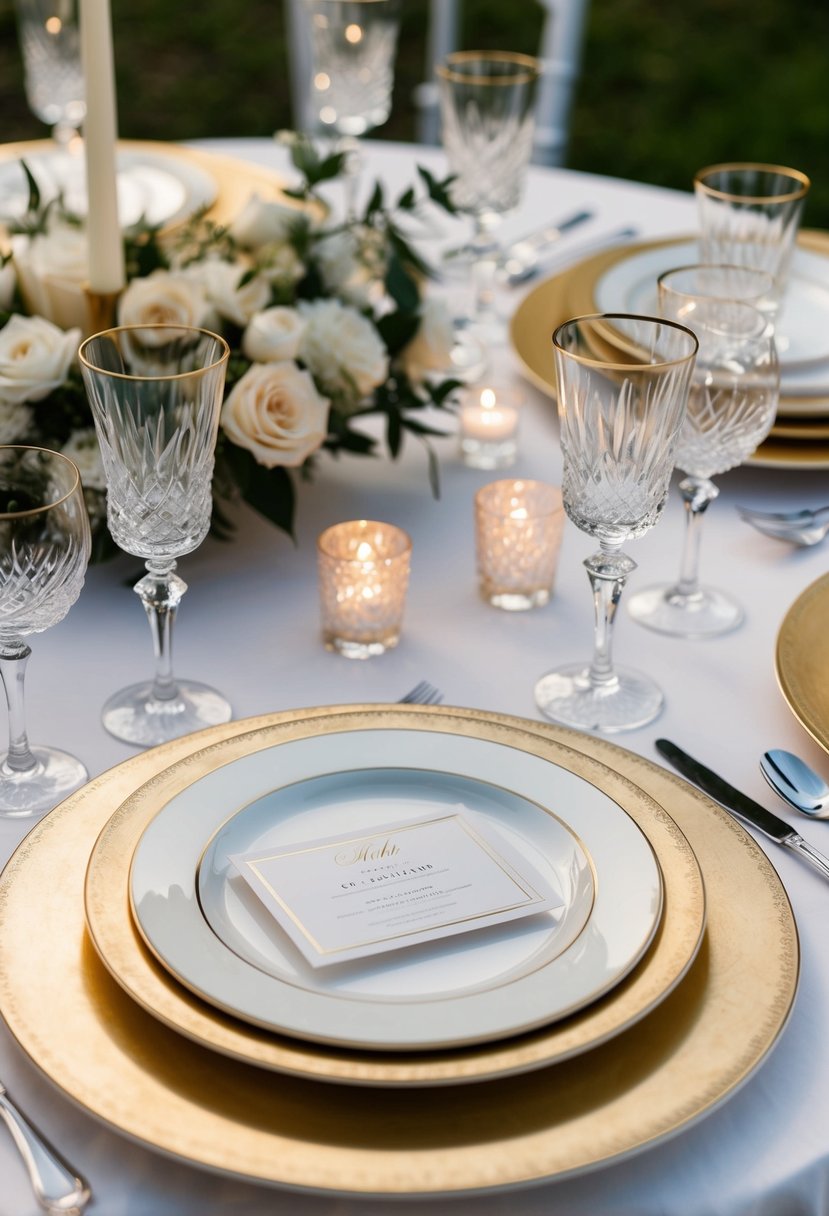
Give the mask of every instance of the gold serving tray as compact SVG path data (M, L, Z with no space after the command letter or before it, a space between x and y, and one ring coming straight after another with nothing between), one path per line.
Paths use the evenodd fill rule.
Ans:
M829 575L824 575L806 589L788 610L778 633L775 658L777 679L784 697L794 715L807 731L825 751L829 751L829 681L826 674L829 669L829 639L826 626L829 619Z
M86 1110L129 1137L193 1164L260 1182L355 1195L432 1195L490 1189L569 1175L618 1159L681 1130L725 1100L765 1058L786 1023L796 992L799 954L795 923L784 889L763 852L727 813L664 769L600 739L515 718L440 709L493 739L512 729L533 732L542 748L557 743L606 764L668 808L697 855L705 882L708 918L704 945L684 982L644 1020L612 1041L576 1059L542 1070L479 1085L399 1090L323 1085L241 1064L188 1041L143 1011L108 975L85 932L83 886L85 865L98 834L117 805L140 785L195 750L239 734L291 721L289 713L220 726L137 756L89 783L36 826L13 856L0 881L0 1010L20 1046L47 1076ZM405 710L427 722L432 709ZM389 723L397 725L401 711L388 707ZM376 716L377 707L356 707L355 722L362 710Z
M530 1034L462 1049L412 1053L340 1050L262 1031L210 1007L177 982L148 951L131 916L127 914L129 873L133 852L145 828L167 801L195 780L241 756L293 739L348 729L396 726L491 737L492 725L440 709L427 714L399 709L340 713L269 725L253 732L229 736L161 771L126 800L106 824L94 847L87 872L85 902L88 929L101 959L126 992L149 1012L198 1043L250 1063L316 1079L375 1085L444 1085L495 1078L546 1066L597 1046L640 1019L678 983L695 957L704 930L705 900L702 875L688 842L664 810L626 778L554 741L511 727L502 727L498 738L516 748L542 754L553 762L586 778L616 801L644 832L655 854L663 876L666 903L657 934L642 963L607 995L578 1014Z
M526 295L514 313L510 323L510 339L526 377L547 396L555 397L555 376L551 337L555 328L569 318L596 312L595 289L600 278L614 265L640 251L677 243L680 237L626 245L596 254L539 284ZM811 406L824 405L829 418L829 396L810 398L781 398L783 410L769 437L745 463L762 467L821 469L829 467L829 429L819 427L820 414L807 420L819 426L808 431L792 425L789 415L797 416L807 400ZM804 248L820 253L829 254L829 234L810 230L799 233L798 243ZM604 336L607 346L596 352L603 357L612 357L617 350L613 329L609 324Z

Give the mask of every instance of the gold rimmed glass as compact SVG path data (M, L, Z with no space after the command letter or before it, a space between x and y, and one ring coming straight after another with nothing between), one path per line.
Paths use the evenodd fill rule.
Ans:
M147 574L135 585L150 623L157 660L154 680L133 685L113 695L103 709L103 725L115 737L140 746L152 746L231 718L231 706L221 694L199 682L175 680L172 671L172 627L186 584L175 572L177 559L199 547L208 532L212 507L212 473L229 347L221 337L202 329L176 325L124 326L93 335L81 345L79 356L106 472L108 526L115 542L127 552L145 559Z
M493 234L504 216L519 206L532 150L536 85L543 69L541 61L525 54L499 51L464 51L451 54L435 68L440 92L443 144L453 178L451 193L454 204L473 219L473 234L470 246L475 293L471 316L458 319L459 345L455 358L461 371L466 363L479 371L484 342L498 333L493 294L500 247ZM464 332L472 328L469 353L464 359Z
M767 271L773 275L778 301L784 293L803 208L811 183L806 174L798 170L778 165L749 162L730 162L709 166L698 171L693 178L701 230L701 261L731 264Z
M31 651L26 640L31 634L42 632L61 621L81 593L91 546L90 529L78 468L61 453L28 446L4 446L0 448L0 670L9 709L9 749L0 762L0 814L12 818L44 813L87 780L87 771L79 759L55 748L29 745L24 715L24 681L26 664Z
M544 675L535 686L536 701L545 716L575 728L613 733L644 726L659 714L664 698L651 678L613 665L611 646L613 622L626 580L637 566L621 549L626 540L643 535L658 521L666 499L698 344L693 332L681 325L655 318L618 314L585 316L565 322L553 335L563 466L562 494L566 513L576 526L599 541L599 550L585 560L593 594L595 612L593 657L589 663L568 663ZM619 347L608 346L608 333L617 335Z

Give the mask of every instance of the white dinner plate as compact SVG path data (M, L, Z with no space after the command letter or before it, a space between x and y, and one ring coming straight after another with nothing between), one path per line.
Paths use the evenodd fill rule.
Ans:
M814 394L829 389L829 259L819 254L797 247L793 257L789 283L775 328L781 365L782 391L788 396ZM598 312L621 311L652 315L657 311L657 278L667 269L696 263L699 259L697 244L691 239L635 252L612 265L598 280L594 293Z
M217 185L209 173L191 161L171 151L119 148L117 154L117 181L119 216L122 228L129 231L142 222L155 226L166 226L183 222L201 208L211 206L217 195ZM85 164L83 154L70 154L56 150L38 151L26 156L26 163L37 183L44 204L62 192L67 210L82 217L87 211ZM26 212L29 194L27 182L19 158L0 160L0 219L19 220Z
M520 1033L560 1018L598 998L630 971L650 944L661 914L662 888L660 869L646 838L618 804L590 783L561 767L506 745L429 731L349 731L297 740L243 757L193 783L163 806L138 843L131 867L130 894L135 919L149 947L176 978L211 1003L250 1022L281 1033L340 1046L410 1050L460 1046ZM275 924L269 924L229 874L226 855L241 846L288 845L460 806L464 807L541 869L558 886L565 901L565 913L551 913L334 968L310 969Z

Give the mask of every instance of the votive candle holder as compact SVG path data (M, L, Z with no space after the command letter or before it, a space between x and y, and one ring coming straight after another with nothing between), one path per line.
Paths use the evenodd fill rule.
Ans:
M479 489L475 497L476 549L480 596L491 605L509 611L523 611L549 603L553 589L565 518L560 488L539 481L506 479L490 483Z
M511 386L495 385L479 385L463 390L460 399L460 453L464 464L473 468L492 470L511 466L517 457L520 410L523 400L521 393Z
M380 655L397 645L400 635L410 572L411 539L403 530L391 524L370 520L354 520L340 523L326 529L318 538L318 568L323 642L326 648L349 658L364 659Z

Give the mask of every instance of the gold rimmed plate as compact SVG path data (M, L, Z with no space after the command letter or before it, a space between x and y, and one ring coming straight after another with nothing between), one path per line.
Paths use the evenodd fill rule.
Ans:
M805 589L788 610L778 632L775 658L777 679L783 695L794 716L824 750L829 751L829 681L825 678L829 663L829 636L825 625L829 616L829 575L825 575Z
M670 809L698 858L706 883L708 926L702 949L684 981L641 1023L582 1057L547 1069L474 1086L453 1086L437 1091L322 1086L292 1077L280 1078L205 1050L158 1023L124 993L101 964L84 931L83 864L114 805L162 769L186 756L192 740L178 741L132 759L90 783L34 828L10 861L0 883L0 1010L19 1045L46 1075L84 1109L131 1138L192 1164L260 1182L351 1195L433 1195L492 1190L570 1175L622 1158L687 1127L720 1104L760 1065L779 1037L794 1001L798 971L797 933L785 892L764 854L729 815L665 770L602 740L539 724L458 710L459 727L496 739L513 729L537 736L539 750L561 745L582 752L586 772L601 762ZM284 715L209 729L198 740L201 745L290 719Z
M345 1053L321 1044L312 1049L282 1036L268 1036L203 1005L160 968L147 953L131 920L122 916L131 856L158 808L182 790L196 791L195 780L222 769L230 776L233 762L257 753L270 771L269 749L303 735L312 738L324 728L336 735L357 726L418 724L425 747L433 743L437 732L471 732L451 711L412 716L408 711L384 711L380 717L364 710L300 722L279 723L249 736L228 736L198 759L192 754L177 768L156 775L146 790L137 790L110 819L92 852L86 884L87 919L96 947L116 978L136 1000L162 1020L210 1047L267 1067L335 1081L371 1084L441 1084L476 1080L539 1067L588 1049L641 1018L678 983L694 957L704 927L704 890L699 868L687 842L667 815L651 799L597 763L585 771L585 760L554 744L539 756L537 739L512 730L501 739L524 764L541 761L547 795L557 768L568 770L602 796L610 797L644 834L661 870L666 896L664 912L648 954L633 974L582 1013L529 1035L451 1052L391 1055L365 1051ZM494 742L479 735L483 754ZM576 943L577 961L589 943ZM462 738L453 738L459 748L468 747Z

